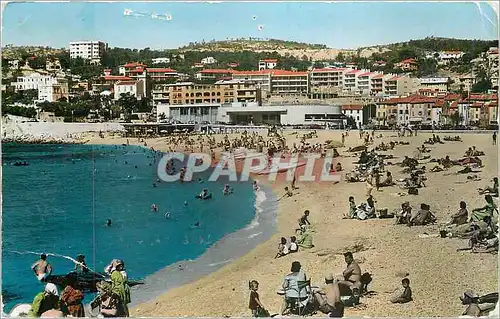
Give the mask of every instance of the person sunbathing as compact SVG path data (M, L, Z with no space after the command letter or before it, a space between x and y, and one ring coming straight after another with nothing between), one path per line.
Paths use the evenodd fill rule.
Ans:
M325 278L325 286L321 289L313 291L313 295L317 304L319 310L325 314L329 314L329 317L343 317L344 311L344 305L341 301L341 297L339 285L337 279L336 281L330 273Z
M467 207L466 203L462 200L459 205L460 207L459 211L451 216L451 218L447 225L456 225L456 226L460 225L467 224L468 218L468 212L466 207Z
M409 226L421 226L429 224L435 222L436 220L435 216L430 212L430 206L423 203L422 203L420 207L420 211L419 209L416 214L410 219Z
M353 196L350 196L349 199L349 207L348 214L344 214L344 218L351 219L356 219L357 217L356 211L357 209Z
M431 171L429 172L440 172L445 170L441 167L442 166L437 165L435 166L429 170Z
M409 202L405 202L401 204L401 209L397 214L396 212L395 220L395 224L409 224L411 217L411 210L412 210L409 204Z
M498 177L494 177L493 180L493 186L491 187L487 187L483 189L481 188L478 189L480 195L487 194L489 194L495 197L498 197L499 195L498 181Z

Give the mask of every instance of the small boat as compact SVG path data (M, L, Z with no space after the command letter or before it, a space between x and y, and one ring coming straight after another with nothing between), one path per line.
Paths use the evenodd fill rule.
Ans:
M85 292L97 292L96 284L101 281L107 281L111 282L110 275L102 273L90 272L71 272L65 275L51 275L47 277L46 281L58 285L62 290L66 287L68 283L68 277L76 275L76 288ZM138 285L144 284L143 282L130 280L128 282L128 286L132 287Z

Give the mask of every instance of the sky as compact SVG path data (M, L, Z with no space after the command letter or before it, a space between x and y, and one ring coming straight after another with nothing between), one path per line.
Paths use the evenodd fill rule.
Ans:
M487 3L459 2L347 2L328 3L322 2L276 2L272 3L256 2L220 2L216 3L200 2L83 2L69 3L25 2L8 4L3 12L2 27L2 45L39 45L59 48L68 47L70 41L97 40L108 42L110 47L118 47L162 49L175 48L196 41L245 37L270 38L324 44L331 48L345 49L398 42L430 36L469 39L498 39L498 16ZM171 20L151 18L152 14L163 15L170 14ZM125 8L148 16L124 15Z

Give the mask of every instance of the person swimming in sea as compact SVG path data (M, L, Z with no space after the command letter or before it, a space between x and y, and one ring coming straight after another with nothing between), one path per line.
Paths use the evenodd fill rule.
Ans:
M158 212L158 206L156 204L152 204L151 207L151 211L154 212Z
M233 189L231 188L229 184L225 184L223 191L223 195L229 195L233 193Z
M206 200L206 199L210 199L212 198L212 194L207 191L209 190L205 188L200 194L196 196L196 198Z
M106 224L106 226L110 227L112 224L112 223L111 219L107 219Z
M186 201L184 201L184 205L187 206L188 204L188 202Z
M170 212L166 212L164 216L165 216L166 219L170 219Z
M259 188L258 184L256 180L254 180L253 183L253 189L254 191L258 191L259 189Z

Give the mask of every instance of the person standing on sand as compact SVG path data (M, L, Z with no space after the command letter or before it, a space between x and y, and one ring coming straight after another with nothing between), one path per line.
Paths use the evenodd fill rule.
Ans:
M493 136L492 137L493 141L493 145L496 145L497 141L497 132L495 132L497 131L493 132Z
M259 284L256 280L249 281L250 297L249 304L249 308L252 312L253 317L269 317L269 313L261 302L260 299L258 292L257 292Z
M39 260L33 264L31 268L34 272L38 280L43 282L52 272L52 267L47 261L47 255L43 253L42 253Z

